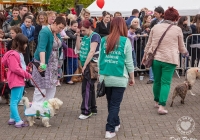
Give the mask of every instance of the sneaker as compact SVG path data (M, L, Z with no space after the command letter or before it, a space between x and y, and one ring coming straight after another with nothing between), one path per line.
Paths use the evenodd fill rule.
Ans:
M17 124L16 122L15 127L17 128L28 127L28 125L29 127L28 122L24 121L23 120L21 124Z
M118 132L120 128L120 125L116 126L115 127L115 132Z
M9 125L15 125L16 122L14 121L10 121L9 119L8 124Z
M97 115L97 113L96 112L92 112L92 115Z
M140 70L137 66L136 68L135 66L134 71L139 71Z
M110 139L116 136L116 133L114 132L112 133L108 131L106 131L105 137L106 139Z
M22 100L21 100L18 105L20 106L24 106L24 104Z
M82 113L79 117L79 119L83 119L82 120L89 118L91 115L92 117L92 113L88 115L83 115Z

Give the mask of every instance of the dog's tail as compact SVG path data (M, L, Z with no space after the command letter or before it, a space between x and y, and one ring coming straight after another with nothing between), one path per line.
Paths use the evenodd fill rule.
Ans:
M26 108L29 108L30 107L29 103L29 99L27 97L23 97L22 100Z

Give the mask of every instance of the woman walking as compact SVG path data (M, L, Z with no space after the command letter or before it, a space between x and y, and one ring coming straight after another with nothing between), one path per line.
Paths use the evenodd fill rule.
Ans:
M99 59L99 67L100 81L104 80L105 82L105 90L107 99L108 107L108 113L105 138L112 138L117 134L114 132L119 131L120 126L119 111L120 105L123 98L123 95L129 81L129 85L133 85L135 83L134 78L134 69L132 55L132 46L130 41L127 37L128 32L126 24L123 18L119 17L115 17L111 23L110 34L106 37L102 38ZM129 78L130 75L130 80Z
M158 24L153 27L150 33L149 39L144 51L145 53L142 61L143 65L145 61L148 54L149 53L155 50L161 37L162 36L166 30L166 34L161 42L161 44L159 45L153 60L152 68L154 77L153 89L155 105L155 108L158 108L158 113L162 115L167 114L168 112L165 108L169 93L170 89L170 86L174 72L176 67L179 63L178 61L179 59L179 52L183 53L184 55L188 55L188 52L184 45L183 36L181 28L175 25L175 23L178 19L179 18L179 14L177 10L173 8L169 8L165 13L164 20L161 24Z

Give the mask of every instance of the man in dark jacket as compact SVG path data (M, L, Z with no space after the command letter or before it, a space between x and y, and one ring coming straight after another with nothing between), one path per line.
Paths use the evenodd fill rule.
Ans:
M126 24L128 28L131 24L131 22L134 18L138 18L139 16L139 10L135 9L133 9L132 12L132 16L131 16L126 20ZM141 22L140 21L140 23L141 23Z

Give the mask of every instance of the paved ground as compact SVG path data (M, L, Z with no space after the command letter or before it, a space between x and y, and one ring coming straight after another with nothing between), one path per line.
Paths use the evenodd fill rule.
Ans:
M181 140L180 138L185 137L176 131L176 121L183 116L189 116L193 118L196 124L194 132L190 136L185 136L191 140L200 139L200 92L199 81L194 85L193 92L197 95L192 97L189 93L185 101L185 105L180 105L180 98L177 97L175 100L174 107L170 108L169 106L171 102L171 94L167 105L167 109L169 110L169 114L163 116L157 115L157 110L153 106L152 85L146 85L147 77L142 81L139 81L139 77L136 77L136 85L133 87L128 87L124 95L123 101L121 105L120 118L121 116L121 128L117 135L113 140L169 140L172 136L171 140ZM15 128L12 126L8 126L7 122L9 118L9 106L1 103L0 106L0 140L104 140L106 119L107 115L107 105L105 97L97 99L98 115L92 117L86 120L79 120L78 117L80 113L81 95L81 84L79 83L73 86L67 85L63 85L62 87L58 87L56 96L64 101L64 105L62 107L59 111L57 116L53 117L50 121L51 127L49 128L44 128L39 120L37 120L35 126L31 127L21 128ZM184 78L178 79L176 75L174 75L171 91L171 93L175 86L184 80ZM33 89L28 88L28 97L32 100ZM23 113L23 108L21 105L19 108L21 116L24 118Z

